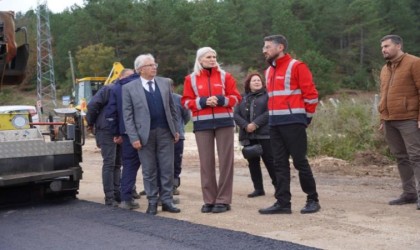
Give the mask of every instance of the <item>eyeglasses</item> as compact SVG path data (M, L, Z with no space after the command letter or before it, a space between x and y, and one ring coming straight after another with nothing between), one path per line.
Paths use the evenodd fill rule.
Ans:
M154 67L158 68L158 64L156 63L154 64L149 64L141 66L142 67Z

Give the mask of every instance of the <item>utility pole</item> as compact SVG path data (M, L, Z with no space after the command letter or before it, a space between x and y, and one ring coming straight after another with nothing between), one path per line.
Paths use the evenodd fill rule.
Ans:
M57 107L56 100L56 93L53 58L51 40L49 17L49 11L47 7L47 0L38 0L37 13L37 94L38 100L37 105L42 114L49 114L53 109Z
M75 87L76 82L74 69L72 57L71 51L68 51L69 58L70 62L71 71L72 79L72 83L73 91L76 91L76 85Z

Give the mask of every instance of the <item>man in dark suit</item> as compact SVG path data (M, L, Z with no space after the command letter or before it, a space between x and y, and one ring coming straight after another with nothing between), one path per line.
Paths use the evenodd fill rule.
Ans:
M157 214L158 195L162 202L162 211L167 211L173 213L177 213L181 210L173 205L173 196L172 192L174 180L174 170L173 166L174 158L174 143L179 140L179 131L176 112L176 107L172 98L171 79L156 76L158 64L155 63L154 57L150 54L144 54L137 57L134 63L135 69L141 77L123 86L122 92L123 100L123 115L126 132L133 147L138 150L139 156L143 166L142 170L144 187L146 192L149 204L146 213L154 215ZM161 187L158 189L157 174L158 167L160 172L160 177Z

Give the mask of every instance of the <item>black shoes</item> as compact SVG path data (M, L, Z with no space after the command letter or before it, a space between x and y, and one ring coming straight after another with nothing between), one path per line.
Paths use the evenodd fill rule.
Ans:
M177 213L181 212L181 210L173 205L174 204L162 204L162 211L166 211L172 213Z
M139 203L138 203L133 200L129 200L131 201L123 201L122 200L121 205L120 207L124 209L128 209L133 210L131 209L136 209L140 208L140 207Z
M321 208L321 205L320 207L319 202L313 200L309 200L305 203L307 204L300 210L301 214L305 214L318 212Z
M181 212L181 210L173 205L174 204L162 204L162 211L164 211L172 213L177 213ZM150 204L149 202L149 205L146 211L146 214L155 215L157 214L157 204Z
M208 213L212 212L212 210L214 206L213 204L204 204L201 209L201 212L204 213Z
M146 214L155 215L157 214L157 204L150 204L150 202L146 211Z
M119 202L117 201L113 198L105 198L105 205L110 206L117 207L119 206Z
M135 199L140 199L141 197L140 193L139 195L134 189L132 192L132 198Z
M398 198L390 201L389 201L388 205L400 205L416 203L417 201L417 197L415 196L411 197L403 195Z
M260 209L259 212L261 214L291 214L292 212L291 207L289 206L283 206L276 202L270 207L264 209ZM319 211L321 207L317 201L311 200L307 200L306 204L302 210L300 212L303 214L314 213Z
M249 197L247 198L252 198L260 196L264 196L265 194L264 190L254 190L253 192L247 195Z
M215 204L212 209L211 212L214 213L222 213L230 210L231 208L229 204Z
M204 204L201 209L201 212L204 213L222 213L230 210L231 208L229 204Z
M277 202L271 206L267 208L263 209L260 209L257 211L261 214L290 214L292 213L291 208L290 206L282 206Z

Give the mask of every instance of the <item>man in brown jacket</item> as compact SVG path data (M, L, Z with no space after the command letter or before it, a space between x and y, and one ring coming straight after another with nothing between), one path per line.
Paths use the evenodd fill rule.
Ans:
M381 124L380 129L384 128L385 134L385 138L390 148L391 153L396 157L399 173L401 178L403 191L399 198L390 201L388 205L400 205L412 203L417 203L417 209L420 210L420 111L420 58L409 54L402 51L403 43L402 38L396 35L387 35L381 39L381 45L383 57L387 62L383 67L381 71L380 78L381 85L380 90L381 97L378 109L381 117Z

